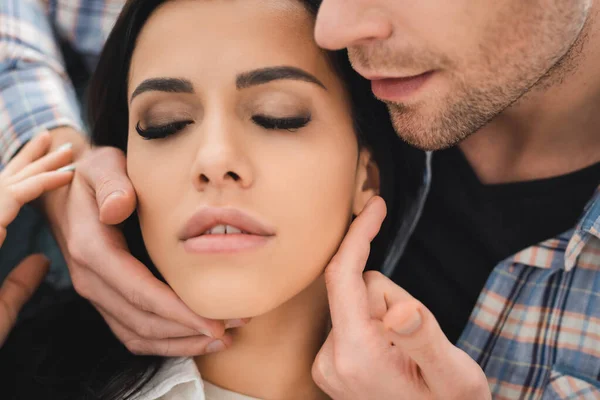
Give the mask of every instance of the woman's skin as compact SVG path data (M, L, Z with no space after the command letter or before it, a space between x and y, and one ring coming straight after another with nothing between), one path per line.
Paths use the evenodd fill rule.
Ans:
M138 196L138 213L145 244L155 265L181 299L197 314L216 319L252 318L252 322L233 332L233 343L228 350L195 359L204 379L228 389L259 398L318 398L324 396L311 377L312 364L326 336L329 318L323 270L337 249L351 221L377 191L377 171L367 150L359 149L345 89L329 63L326 54L312 41L313 19L299 2L274 0L213 2L181 0L164 4L151 16L137 40L129 76L128 96L130 101L127 171ZM215 212L212 225L235 225L237 221L221 217L223 210L238 210L259 221L263 228L253 234L200 236L188 233L189 222L197 211ZM167 137L148 140L143 136L157 135L155 127L176 126ZM286 118L284 129L273 129L272 118ZM281 67L287 68L285 77L281 77Z

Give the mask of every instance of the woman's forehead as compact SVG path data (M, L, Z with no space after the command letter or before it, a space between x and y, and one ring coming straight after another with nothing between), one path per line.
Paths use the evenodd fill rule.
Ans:
M303 1L297 0L176 0L164 2L155 9L146 24L151 21L154 26L157 20L162 22L161 28L170 28L162 33L167 33L181 23L192 22L194 27L210 29L211 32L218 32L213 28L222 28L226 26L234 26L247 33L253 33L246 28L261 26L265 24L269 27L274 26L294 28L307 28L312 32L315 22L315 16L305 6Z
M316 45L313 36L314 17L297 0L281 1L237 0L231 1L179 0L162 5L148 20L137 40L130 71L130 87L138 84L145 79L158 76L233 76L245 71L280 65L286 65L300 68L316 76L322 81L337 79L330 66L325 52Z

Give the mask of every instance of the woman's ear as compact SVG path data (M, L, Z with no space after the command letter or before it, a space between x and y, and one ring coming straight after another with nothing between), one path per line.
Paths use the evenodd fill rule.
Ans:
M353 207L353 214L356 216L361 212L369 200L374 196L380 194L380 175L378 166L373 159L370 151L363 148L360 152L357 170L355 192Z

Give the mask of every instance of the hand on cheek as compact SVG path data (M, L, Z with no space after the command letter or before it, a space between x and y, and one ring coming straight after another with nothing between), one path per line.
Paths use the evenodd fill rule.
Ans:
M490 399L490 395L485 376L479 366L463 352L449 342L431 313L420 302L379 272L370 271L363 274L370 248L370 243L377 233L385 216L385 204L381 198L374 197L353 223L337 254L326 269L326 279L332 322L332 329L313 366L313 379L333 399L362 399L366 398L389 399Z
M62 203L61 218L57 223L62 237L61 244L71 275L75 290L95 306L117 337L132 353L168 356L192 356L229 346L232 340L226 335L223 322L205 319L193 313L167 285L157 279L148 268L130 254L125 237L119 228L107 224L118 224L128 217L134 210L136 202L135 192L127 174L125 156L118 148L100 147L87 152L77 163L78 172L72 184L67 197ZM96 239L90 242L90 236Z

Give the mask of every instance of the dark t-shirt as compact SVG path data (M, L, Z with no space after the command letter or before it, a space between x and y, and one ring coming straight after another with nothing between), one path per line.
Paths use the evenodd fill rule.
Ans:
M574 227L584 208L600 182L600 163L566 175L548 179L516 183L485 185L480 182L459 147L437 152L433 155L432 186L421 217L393 276L393 280L418 299L433 312L449 339L455 343L462 332L479 295L490 273L498 263L521 250L555 236Z

